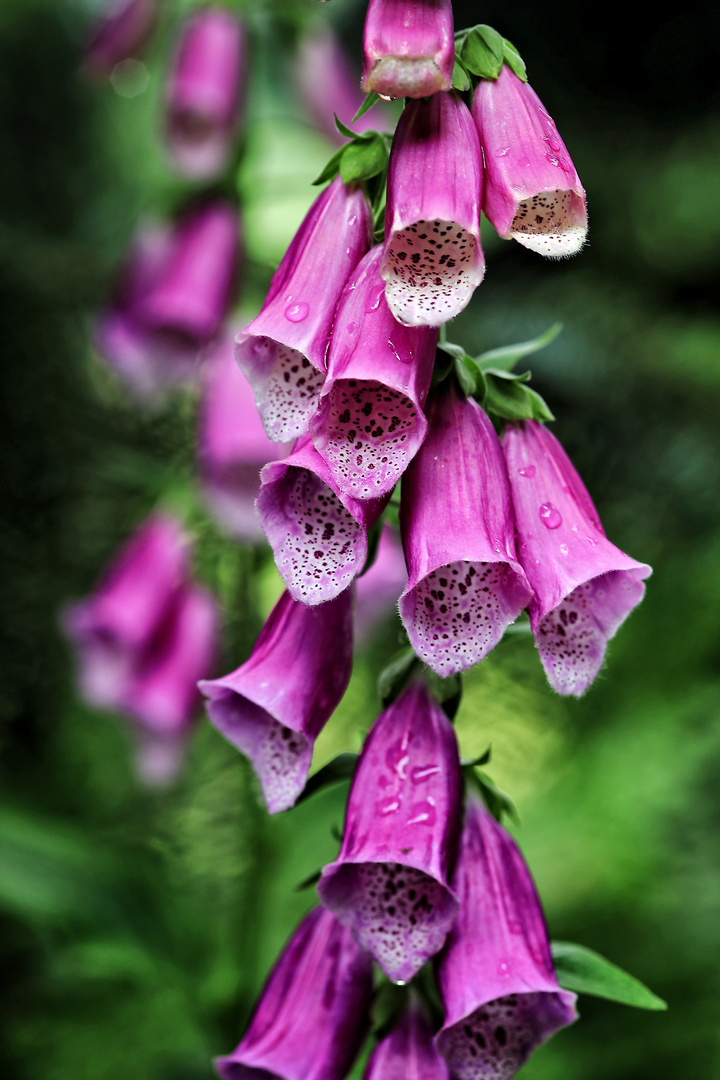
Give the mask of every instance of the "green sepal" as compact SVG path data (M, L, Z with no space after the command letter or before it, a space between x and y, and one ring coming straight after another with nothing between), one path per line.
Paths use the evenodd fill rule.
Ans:
M541 395L525 384L532 374L528 372L519 375L494 369L484 370L485 385L485 394L482 404L486 412L494 414L499 419L515 421L529 419L541 421L553 421L554 416Z
M454 360L455 373L463 393L467 396L473 396L483 401L486 394L486 381L483 373L477 366L471 357L465 355Z
M467 31L460 48L460 60L466 70L477 77L492 79L497 79L503 64L505 49L504 40L500 34L487 24L479 24Z
M570 991L592 995L641 1009L660 1011L668 1008L667 1003L651 991L640 981L596 952L578 944L567 942L551 942L551 949L555 970L560 986Z
M504 61L511 69L518 78L527 83L527 77L526 66L516 47L507 39L503 39L504 48L503 57Z
M483 352L474 358L477 365L483 370L491 368L509 371L513 368L516 362L549 345L559 335L564 325L560 322L556 322L544 332L533 339L526 341Z
M454 65L451 80L451 85L452 89L462 92L470 90L472 85L469 75L456 53Z
M354 132L339 119L336 113L334 113L334 122L337 129L344 137L352 139L363 137Z
M340 171L340 167L341 159L347 147L343 146L336 151L329 160L319 175L312 181L312 186L318 186L334 179Z
M369 111L380 99L378 94L374 91L370 91L366 96L361 106L353 118L351 122L353 124Z
M453 369L454 362L450 355L444 349L442 353L438 352L435 359L431 383L432 387L436 387L446 380Z
M445 713L449 720L453 721L457 713L462 699L463 687L462 676L458 673L444 678L427 669L424 674L429 688Z
M371 138L359 137L355 139L344 148L340 161L340 173L345 184L363 180L367 180L383 172L387 165L388 155L386 143L383 137L378 133L373 133Z
M338 755L309 778L304 789L296 801L296 806L325 788L353 777L358 755L347 751Z
M462 770L467 782L473 785L479 792L487 809L497 822L502 824L503 814L517 825L521 825L518 812L510 796L499 788L487 774L477 767L474 762L469 764L463 764ZM489 751L485 752L489 762Z
M368 530L367 539L367 554L365 562L361 571L357 574L357 578L364 576L371 568L376 560L383 523L381 518Z
M387 707L398 697L405 687L414 671L420 662L411 646L406 646L397 652L388 665L380 674L378 681L378 694L383 708Z

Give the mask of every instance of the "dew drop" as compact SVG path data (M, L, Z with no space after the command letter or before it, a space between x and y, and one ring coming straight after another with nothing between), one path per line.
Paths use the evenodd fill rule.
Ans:
M498 148L495 152L495 156L505 156L510 151L511 147L504 147Z
M557 529L562 523L562 516L556 507L550 502L545 502L539 508L539 515L544 525L549 529Z
M560 551L563 555L567 556L569 552L569 550L568 545L564 543L560 545Z
M298 323L303 321L309 314L309 305L305 302L290 303L284 313L286 318L293 323Z
M547 144L550 150L555 152L559 152L562 148L560 143L557 137L552 135L544 135L544 140Z
M366 313L371 313L377 310L380 304L380 301L385 292L385 286L384 283L375 290L371 291L367 302Z
M533 464L523 468L518 469L518 474L524 477L529 478L533 478L536 472L536 468Z

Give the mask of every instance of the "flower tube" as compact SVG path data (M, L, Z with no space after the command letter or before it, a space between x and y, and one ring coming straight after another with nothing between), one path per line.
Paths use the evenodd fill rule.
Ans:
M314 444L325 461L338 488L355 499L367 500L389 494L423 441L428 427L423 410L431 380L437 341L437 330L430 327L407 327L396 322L386 303L384 287L379 271L383 248L377 244L361 262L339 305L329 349L327 375L310 429Z
M166 141L170 157L179 172L194 180L213 178L223 171L228 162L238 128L245 80L246 46L243 25L225 7L203 7L189 17L183 24L166 92Z
M384 252L380 272L386 284L386 299L394 317L404 324L437 326L454 317L465 307L484 276L485 265L481 246L480 222L483 176L480 146L470 112L457 94L439 93L428 100L409 102L402 114L393 140L388 170Z
M372 242L372 218L368 202L358 186L345 186L339 176L315 200L272 279L269 291L260 313L237 338L236 359L252 385L268 437L274 441L288 441L305 433L323 382L327 347L338 301L349 278Z
M548 680L557 693L582 695L600 670L608 643L628 615L643 599L645 588L643 581L652 573L650 566L635 561L608 541L588 492L557 439L542 425L532 420L507 426L502 438L512 491L518 538L518 556L535 594L529 608L531 626Z
M365 21L363 41L363 76L362 87L365 92L373 91L386 98L419 98L450 89L454 62L453 14L451 0L370 0Z
M423 682L414 682L379 717L365 741L349 795L342 846L337 860L324 868L317 888L322 901L353 933L360 945L371 953L391 980L406 983L442 946L457 912L457 899L447 883L454 857L460 814L460 771L457 743L452 725Z
M437 973L446 1017L435 1042L456 1080L477 1080L488 1076L495 1080L509 1080L539 1044L576 1019L575 994L562 990L555 977L542 910L531 876L512 838L489 814L478 795L469 792L457 863L452 881L460 902L459 912L438 963Z
M424 1013L418 1005L413 1004L406 1011L391 1032L377 1044L369 1059L362 1080L449 1080L449 1072L444 1060L435 1049L432 1030Z
M277 568L292 597L311 605L330 600L340 594L363 568L367 555L367 531L377 521L389 498L360 501L348 496L335 483L328 467L306 435L298 441L292 453L284 460L267 464L261 472L261 487L256 504L260 524L273 551Z
M140 54L155 28L161 0L110 0L93 25L85 50L85 69L92 78L98 79L109 78L115 65Z
M532 88L504 64L497 80L482 79L474 94L472 112L477 127L485 163L485 183L482 209L501 237L515 240L529 249L545 256L556 257L573 255L583 246L587 232L587 213L585 193L571 159L553 121Z
M348 588L335 599L315 608L294 600L285 592L271 613L248 660L234 672L216 680L200 682L210 720L226 738L251 760L271 815L292 806L304 788L311 762L314 742L345 692L352 669L352 594Z
M293 935L268 978L246 1033L233 1053L215 1060L215 1067L222 1080L344 1080L369 1028L373 981L371 959L354 943L351 934L329 913L318 906L305 917Z
M416 654L439 675L446 676L467 669L482 659L498 643L506 628L527 605L533 593L516 556L512 502L503 453L492 423L474 399L461 397L453 384L432 396L427 411L429 426L428 436L403 477L401 503L401 530L410 579L399 603L401 618Z

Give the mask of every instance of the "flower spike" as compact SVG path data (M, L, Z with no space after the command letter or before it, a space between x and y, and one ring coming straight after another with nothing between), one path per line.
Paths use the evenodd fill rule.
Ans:
M451 0L369 0L363 38L363 91L373 91L385 98L419 98L450 89L454 62L453 16Z

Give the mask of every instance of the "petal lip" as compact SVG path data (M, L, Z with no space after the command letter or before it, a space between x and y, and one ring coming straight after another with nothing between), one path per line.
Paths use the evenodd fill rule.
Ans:
M453 14L450 0L370 0L365 19L363 39L363 73L362 88L365 93L373 91L386 98L416 98L450 89L454 62Z

